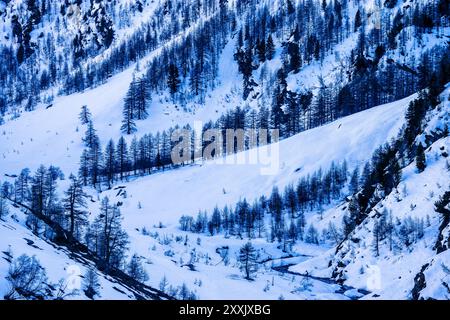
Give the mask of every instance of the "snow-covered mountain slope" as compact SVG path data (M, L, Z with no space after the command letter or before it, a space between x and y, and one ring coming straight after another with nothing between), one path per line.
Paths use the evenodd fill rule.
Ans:
M398 192L394 192L377 205L367 220L357 230L350 240L346 241L337 253L335 247L321 257L311 261L291 267L292 271L327 277L331 275L339 262L339 269L346 284L360 288L364 288L373 292L365 299L412 299L411 291L415 284L414 279L425 264L432 264L434 268L429 268L426 277L426 284L420 297L446 299L450 297L449 292L441 285L448 280L448 274L444 271L450 262L447 251L437 254L434 246L437 240L438 230L441 220L440 216L434 209L434 202L448 190L450 177L447 159L441 154L446 153L450 145L450 140L446 138L438 141L432 145L426 154L430 162L425 172L418 174L415 167L414 163L404 169L402 182L399 187ZM416 223L424 223L424 235L407 247L398 239L399 235L393 235L395 240L386 239L380 240L378 257L375 252L374 224L380 219L375 217L381 214L391 215L394 222L398 227L410 218ZM342 217L343 205L325 213L325 220L329 220L331 216Z
M126 187L129 198L124 200L124 207L127 212L136 212L133 219L125 219L125 224L131 223L130 228L148 227L161 221L165 224L176 224L183 213L194 215L200 210L212 211L215 205L221 207L234 204L241 198L246 197L250 202L261 195L269 195L273 187L277 186L281 189L290 183L295 183L301 178L313 173L321 168L328 169L333 162L338 163L346 160L350 170L365 163L376 148L397 135L404 122L404 116L407 105L417 96L414 95L399 101L381 106L343 118L333 123L304 132L273 145L243 152L217 161L199 162L192 166L183 167L165 172L161 172L120 185ZM101 193L115 198L117 189ZM248 161L253 155L260 160L257 164L252 164ZM143 211L135 211L140 201ZM245 159L240 165L239 159Z
M446 137L438 140L429 146L425 152L427 163L426 169L419 173L414 162L402 170L402 179L398 187L375 206L361 225L352 233L350 238L320 257L291 267L292 271L327 277L333 275L346 284L372 291L365 299L429 299L450 299L450 292L448 288L449 274L448 270L449 260L448 251L438 252L436 246L443 216L435 210L436 203L449 189L450 175L448 153L450 146L450 139ZM442 104L427 117L428 124L424 132L418 140L424 142L427 136L448 124L450 119L449 88L441 96ZM341 217L348 208L348 203L326 211L324 221L317 221L324 229L331 217ZM448 231L443 230L444 242L448 236ZM387 222L388 228L379 227ZM389 230L385 233L379 231L382 229Z
M115 267L136 277L140 267L150 275L137 280L179 299L371 299L448 298L449 251L434 249L438 234L446 242L450 226L443 226L434 204L448 189L448 157L449 89L448 84L436 107L433 100L449 80L450 11L443 0L358 1L354 0L325 1L181 0L82 0L51 3L46 0L0 0L0 181L0 219L0 251L11 248L15 258L23 254L36 255L52 282L84 279L64 273L77 264L84 276L87 267L67 250L52 243L54 236L48 227L34 226L29 221L40 215L48 215L98 255L104 254L98 223L110 208L124 216L116 225L128 235L127 252L118 256ZM226 129L279 128L282 141L212 161L198 160L182 167L163 163L169 143L156 133L187 125ZM357 213L365 218L347 233L343 223L370 170L379 146L392 144L389 162L375 173L394 185L392 190L375 180L367 211ZM263 205L264 230L259 236L225 231L207 234L215 207L237 209L231 223L250 229L256 214L253 209L237 218L238 203L242 200ZM239 251L249 239L257 250L259 270L252 282L240 275ZM97 271L101 278L101 298L133 299L132 289ZM79 199L79 213L67 194L72 174L85 178L86 204ZM281 190L292 184L293 199L282 198L281 222L269 198L274 187ZM180 217L194 216L205 211L203 231L181 231ZM10 267L8 253L4 253L0 262L0 299L6 294L8 282L5 278ZM126 165L120 164L118 142L122 135L130 148ZM83 140L88 126L94 127L100 141L90 144ZM419 143L425 147L423 172L416 172ZM60 167L65 178L54 172L37 173L40 165ZM92 114L83 125L79 116L82 106L87 106ZM302 177L309 183L306 197L297 188ZM68 215L77 213L81 216L75 231ZM89 167L84 177L80 170L83 152ZM12 211L1 218L5 200ZM288 201L300 203L288 213ZM31 175L19 176L23 168L30 168ZM331 200L329 187L339 185ZM111 208L101 202L106 196L111 200ZM72 297L87 298L82 291ZM17 207L20 201L26 204L20 212ZM100 182L90 177L99 172ZM126 179L119 180L126 166ZM106 259L96 266L103 270ZM256 158L258 164L247 163ZM284 235L276 235L278 227Z
M3 299L6 294L11 290L10 284L6 279L11 269L11 262L23 255L36 258L45 270L47 278L43 283L45 291L48 291L48 298L52 297L54 298L83 300L88 299L84 291L86 288L86 274L88 269L93 269L97 275L100 295L96 295L96 299L116 299L120 300L137 299L139 296L139 292L130 288L113 277L105 274L95 269L95 265L83 256L74 254L64 247L56 245L33 234L25 224L26 217L18 208L10 207L10 216L0 220L1 247L0 272L0 298Z
M384 4L374 0L361 3L357 1L328 2L314 1L310 3L299 1L220 1L191 3L183 1L139 1L135 3L128 0L102 1L70 1L59 5L37 0L29 2L18 0L3 4L0 14L3 24L4 58L14 61L20 47L31 47L29 61L13 64L4 70L6 80L11 74L14 78L4 82L4 88L0 93L2 99L1 112L8 111L4 121L19 116L23 110L51 104L56 95L83 91L102 84L114 75L139 62L138 76L143 76L158 89L152 89L151 113L170 112L185 108L192 113L207 106L208 113L221 112L221 104L248 104L253 107L269 104L278 69L289 64L292 59L287 43L298 42L301 69L293 72L287 66L289 89L295 92L313 91L317 96L319 88L328 89L334 97L345 85L355 81L356 58L364 40L364 69L370 67L379 80L383 97L370 106L376 105L414 93L420 85L412 75L417 75L420 63L430 63L432 67L447 44L449 31L445 14L439 23L439 16L432 16L433 26L423 30L415 15L426 6L426 1L394 1ZM179 101L174 102L166 87L167 59L177 59L171 52L174 46L181 43L187 48L192 46L191 38L205 31L206 22L218 15L224 3L227 11L222 14L237 22L231 23L226 19L215 22L222 25L224 39L216 40L222 33L217 32L209 38L215 47L204 59L209 65L200 66L212 74L201 74L200 94L192 94L192 66L190 61L179 61L181 72ZM233 54L240 45L238 39L246 29L251 30L250 39L245 35L245 46L253 49L251 80L255 82L248 100L243 98L242 77ZM274 37L275 55L270 61L257 61L256 38L265 38L269 33ZM284 22L279 25L257 29L263 14L265 22L279 15L286 15ZM384 77L391 80L398 75L406 88L384 86ZM107 46L102 42L111 29L114 41ZM309 24L296 35L296 25ZM308 12L308 19L302 21L302 10ZM196 47L190 54L193 58L199 52ZM335 34L327 29L335 23ZM18 85L25 78L31 79L22 86ZM122 79L130 85L131 78ZM360 40L362 31L367 39ZM27 97L27 92L33 92L32 97ZM24 43L30 30L28 43ZM360 31L358 24L365 26ZM79 51L83 54L76 60ZM20 32L13 26L18 24ZM218 106L213 111L211 105Z
M257 165L250 164L234 165L207 163L157 174L132 182L129 187L134 192L151 190L150 194L146 194L144 201L155 210L154 218L146 216L150 223L155 223L160 220L177 222L181 213L187 212L194 213L199 210L210 209L214 206L235 203L240 197L253 195L255 197L269 193L274 185L282 187L321 168L325 169L329 167L332 161L339 162L345 159L351 168L362 165L377 147L396 135L404 122L404 114L408 103L414 99L416 94L400 101L375 108L347 117L325 126L310 130L280 142L276 147L279 151L279 155L275 155L276 149L272 147L248 151L238 157L248 158L248 153L255 153L266 159L267 163ZM117 130L108 124L118 123L110 109L117 101L125 75L121 75L111 83L84 94L61 98L52 108L37 110L4 125L0 138L2 157L1 174L17 175L25 167L35 170L43 163L52 164L61 168L66 175L78 172L78 159L83 147L82 142L83 129L78 120L79 106L91 101L93 116L96 122L104 124L98 127L99 135L105 142L112 137L119 138ZM273 165L276 175L260 175L264 170ZM155 119L154 125L164 126L162 119ZM161 200L177 197L180 201L174 202ZM135 208L138 199L129 205ZM106 97L94 104L99 96Z
M398 189L377 205L365 223L360 226L350 240L341 247L335 256L336 247L324 243L318 246L301 243L295 244L290 254L295 258L280 258L286 255L277 246L260 239L254 240L255 246L260 250L261 260L268 258L254 285L233 282L235 269L222 264L216 248L229 247L232 262L243 240L216 236L195 235L196 242L190 233L182 232L178 229L178 220L182 214L195 214L199 209L211 212L214 206L232 205L245 196L250 201L261 195L268 195L273 186L282 187L320 168L328 168L333 161L346 159L350 169L365 163L376 148L396 136L403 124L406 106L417 96L412 96L401 101L379 107L344 118L331 124L302 133L279 143L280 157L280 170L273 176L260 175L261 166L206 163L186 167L120 184L122 192L117 189L103 192L102 195L123 203L124 225L133 239L130 244L131 250L145 257L150 254L152 262L146 270L157 277L156 282L164 276L173 281L184 281L190 288L202 283L195 290L199 298L275 298L280 295L290 299L358 298L373 299L410 299L415 277L425 263L432 262L427 270L428 282L422 296L443 299L448 297L442 284L448 256L445 252L437 256L433 248L439 224L439 214L434 211L434 204L448 187L448 162L445 155L449 147L449 138L440 139L427 149L428 168L422 173L417 175L414 162L403 170L403 177ZM422 219L426 225L423 238L410 247L402 249L400 244L390 251L387 242L382 245L378 256L374 257L372 241L373 217L384 209L392 215L392 219L400 224L406 224L407 219ZM318 214L313 212L307 216L307 222L324 231L330 223L339 224L348 206L344 203ZM444 100L442 106L428 119L430 124L426 130L429 134L449 122L448 102ZM339 262L347 264L344 270L344 289L330 280L334 266ZM273 270L278 266L295 265L279 279L279 269ZM326 281L312 278L310 286L301 274L315 276ZM286 289L285 278L292 278L291 283ZM276 285L271 285L270 277L275 278ZM96 211L96 204L91 204L91 210ZM231 288L227 290L218 289L224 287Z
M42 163L54 163L62 168L65 173L77 172L79 158L84 147L82 140L85 129L80 123L79 114L82 106L87 105L92 114L92 120L103 145L111 138L117 140L121 135L122 106L130 83L135 73L135 64L125 71L113 77L105 84L86 92L57 97L52 104L40 104L35 111L24 113L20 118L6 122L0 129L0 156L2 163L0 174L12 174L24 165L32 169ZM156 103L151 109L149 118L137 124L139 129L136 136L141 136L145 134L165 130L172 126L189 124L193 126L194 121L206 122L218 118L223 112L234 107L232 103L226 103L225 101L235 86L238 77L236 69L229 67L229 57L232 56L233 45L229 44L225 49L226 54L220 64L220 71L224 85L217 89L213 97L207 99L208 107L202 106L195 109L186 110L170 104ZM36 159L34 163L25 164L22 159ZM156 53L151 53L145 60L150 58ZM132 137L128 136L126 139L130 142Z
M202 245L198 245L189 234L178 230L178 221L182 214L195 214L199 210L212 210L214 206L231 205L244 196L251 199L270 192L274 185L282 187L321 168L328 168L333 161L347 161L349 168L359 166L365 162L376 147L395 136L404 123L404 114L408 103L414 99L414 95L403 100L358 113L335 122L300 134L272 145L245 152L237 156L247 157L250 152L273 157L273 165L279 166L274 175L262 175L261 170L267 165L256 165L248 164L234 165L211 162L199 163L119 184L126 190L126 198L117 195L117 190L103 191L100 196L108 196L114 201L122 202L121 210L124 216L123 226L130 236L130 252L136 252L150 261L146 268L150 276L149 284L157 287L163 275L175 286L185 282L191 290L201 281L203 287L196 288L196 294L201 298L262 298L277 298L281 295L290 299L309 298L347 298L341 294L335 294L340 289L338 285L315 281L311 290L294 290L301 281L292 281L296 276L278 279L277 272L271 270L272 261L258 279L259 286L237 280L235 261L231 265L214 267L222 261L215 251L219 246L229 246L231 252L237 252L243 240L217 237L198 236ZM71 117L61 117L59 112L64 110L60 105L47 110L37 110L7 124L6 127L19 123L28 123L36 129L19 131L24 135L34 134L27 139L31 145L36 144L36 148L25 147L12 155L11 161L4 159L3 173L16 173L26 163L33 171L43 160L42 154L46 154L48 161L62 168L66 174L77 167L68 156L77 151L58 148L46 137L50 134L45 127L45 115L55 113L59 118L58 143L64 142L65 131L76 125L78 112L74 112ZM266 256L272 259L284 256L274 244L268 245L263 239L254 243L262 250L262 257ZM296 255L305 254L309 259L323 251L322 247L303 244L294 250ZM190 258L191 250L197 251L199 272L193 272L183 266ZM262 289L276 277L277 286L266 293ZM93 216L99 209L97 202L90 202L89 209ZM225 293L218 289L224 286L232 288ZM182 245L186 236L191 239L187 246ZM90 190L91 195L97 199L96 191ZM33 152L43 152L38 156L31 156ZM159 221L166 227L160 230ZM234 261L234 253L230 253L231 261ZM175 241L176 236L184 239ZM279 148L279 155L274 154ZM147 230L143 236L142 230Z
M125 212L123 224L133 239L130 244L131 252L135 251L144 256L150 255L153 262L148 268L150 274L158 275L156 281L165 275L172 281L184 281L191 287L201 278L204 288L196 290L200 298L247 298L259 296L261 288L251 286L239 292L245 292L249 295L236 295L234 288L240 288L238 284L227 284L227 275L234 269L225 268L221 271L222 275L217 279L217 269L204 266L201 257L199 264L200 274L188 272L180 273L177 270L190 259L189 253L193 246L199 255L213 260L206 265L221 263L220 258L215 251L219 247L229 245L231 252L237 252L242 240L204 237L199 235L202 245L188 245L188 249L173 239L177 235L183 239L189 233L179 232L178 221L182 214L195 214L199 210L211 210L216 206L232 205L245 196L249 201L264 194L268 196L273 186L282 187L321 168L328 168L332 161L346 160L350 169L363 164L378 146L396 136L404 122L404 114L408 103L416 97L412 96L401 101L385 105L344 118L331 124L302 133L279 143L280 168L275 175L261 176L261 165L230 165L213 163L201 163L120 184L126 192L126 198L117 189L101 193L124 204L120 207ZM314 260L324 249L319 246L300 244L294 247L294 255L307 255L295 259ZM254 243L273 259L285 255L275 246L259 240ZM302 290L289 296L282 288L271 288L270 294L261 297L274 298L281 294L292 299L311 297ZM216 292L210 287L212 282L221 284L232 287L232 292ZM329 298L334 296L324 295L321 290L336 292L336 284L318 291L312 290L316 298ZM339 223L342 215L324 214L324 219ZM269 268L257 281L276 276ZM161 253L173 252L178 259L163 257ZM313 214L307 220L316 223L317 215ZM295 263L297 260L281 259L282 263ZM99 209L97 204L91 204L92 213ZM150 237L141 235L143 230L150 233ZM265 153L265 146L257 150ZM344 298L347 296L338 295L333 298ZM167 237L168 246L162 245ZM364 285L354 287L367 289ZM294 287L299 285L299 281L294 282ZM347 295L354 297L351 291ZM165 228L159 229L160 223Z

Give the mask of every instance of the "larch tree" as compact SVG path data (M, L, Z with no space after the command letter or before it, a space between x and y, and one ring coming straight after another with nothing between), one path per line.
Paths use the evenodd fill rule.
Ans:
M179 73L178 69L176 65L172 63L172 64L169 65L168 69L168 73L167 84L171 95L174 96L178 89L181 82L179 79Z
M115 204L111 204L109 198L105 197L101 202L100 212L87 232L86 239L89 247L102 260L102 268L108 272L112 268L122 268L125 257L128 243L128 235L122 228L121 224L122 220L122 216L119 208Z
M120 175L120 179L122 182L124 175L124 174L129 168L129 158L128 149L126 141L122 136L117 143L116 154L117 168Z
M136 254L134 254L131 259L128 265L127 270L127 274L136 281L144 283L144 282L148 281L149 277L142 264L141 258Z
M72 174L69 176L70 184L69 188L65 192L65 198L63 199L63 203L66 219L67 217L68 230L72 236L79 232L83 227L87 225L87 213L85 210L87 206L86 199L87 195L83 190L82 182L73 175Z
M103 168L109 190L114 182L114 181L116 169L116 152L114 143L112 139L107 143L104 154L104 161Z
M249 280L253 280L253 275L257 272L258 268L258 261L257 263L258 255L256 251L250 241L240 248L239 253L238 259L240 267L240 270L245 274L245 279Z
M426 158L425 154L424 149L421 143L418 144L416 151L416 159L415 157L416 162L416 166L419 173L423 172L425 170L426 166Z
M137 130L135 122L136 109L135 82L134 78L133 81L130 85L130 87L124 100L123 110L122 114L123 116L121 130L124 133L129 135L136 132Z
M269 35L266 44L265 49L266 55L266 59L270 61L271 60L274 58L275 54L275 46L273 40L272 35Z
M85 125L92 121L92 116L90 111L86 105L83 105L81 109L81 111L79 117L80 120L82 125Z

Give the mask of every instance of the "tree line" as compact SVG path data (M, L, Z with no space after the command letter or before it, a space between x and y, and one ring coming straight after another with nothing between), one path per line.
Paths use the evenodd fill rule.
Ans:
M121 269L126 267L125 261L128 243L128 236L121 226L122 217L120 209L120 203L113 203L106 197L101 200L99 214L89 223L91 213L88 210L88 202L96 202L84 192L82 180L73 175L69 176L69 186L65 192L63 198L59 199L57 193L57 181L65 178L59 168L51 166L47 168L41 165L32 176L29 169L23 169L13 183L4 182L2 186L2 195L0 203L6 199L12 199L15 203L24 204L31 212L27 215L26 224L36 235L41 235L52 240L56 235L54 229L48 224L43 222L39 217L43 217L56 224L66 231L67 235L85 244L101 262L100 268L107 272L111 269Z
M423 131L425 114L440 102L431 88L420 93L419 97L410 103L405 116L406 124L396 139L377 148L373 154L371 160L366 163L361 171L357 168L349 175L345 162L340 166L333 165L324 175L321 170L299 181L295 187L291 185L287 186L282 194L275 187L269 198L262 196L251 204L244 198L233 207L216 208L209 214L200 210L196 218L186 215L180 218L180 229L184 231L231 236L252 238L265 237L270 241L277 241L283 244L284 249L299 239L312 243L319 243L319 238L338 244L349 237L354 231L368 216L376 204L397 188L402 176L402 168L415 161L418 174L426 169L426 158L424 154L424 148L420 142L416 144L416 138ZM390 213L383 211L374 219L374 252L378 255L382 241L388 239L390 250L398 250L404 247L408 247L423 237L425 225L424 220L407 217L402 221L398 220L394 221ZM321 234L312 224L307 228L304 213L312 211L321 214L326 206L335 201L344 199L347 203L340 228L331 223ZM448 135L448 128L435 133L430 143ZM444 81L439 89L444 88Z
M250 204L245 197L233 207L225 206L222 210L217 207L209 214L200 210L196 218L185 215L180 218L180 230L198 233L206 233L210 235L222 234L227 237L232 236L251 239L264 237L271 242L277 241L283 245L284 251L296 242L302 240L313 243L318 243L319 233L312 225L306 226L305 214L309 212L316 212L320 214L332 204L344 199L345 189L357 190L360 182L358 178L357 169L349 176L346 161L339 165L333 163L328 171L324 172L320 170L300 179L297 184L287 185L281 193L278 188L274 187L269 197L261 196Z

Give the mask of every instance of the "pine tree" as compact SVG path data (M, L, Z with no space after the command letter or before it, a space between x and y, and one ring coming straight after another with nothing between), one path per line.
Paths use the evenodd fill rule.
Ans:
M253 79L252 74L254 69L253 62L253 52L250 46L245 49L238 48L234 56L234 57L238 64L238 68L243 77L243 99L246 100L249 95L252 90L253 92L253 87L257 85Z
M417 145L416 156L416 166L419 173L423 172L425 170L426 166L426 158L425 154L424 149L421 143L419 143L418 147Z
M134 98L132 98L127 95L123 109L123 117L121 129L122 132L128 135L135 133L137 129L134 119Z
M84 136L83 141L84 142L87 148L92 148L95 146L93 145L99 144L99 139L96 133L93 122L88 120L87 127L85 134L85 138Z
M357 168L356 167L352 174L350 180L349 190L351 194L355 194L358 191L359 187L359 169Z
M181 82L179 79L179 72L177 66L174 64L170 64L168 68L168 73L167 84L171 95L173 96L178 90L179 86Z
M348 207L348 212L349 214L344 215L343 220L343 232L344 238L347 238L350 233L355 229L356 225L360 222L362 218L361 217L360 207L356 198L354 196L350 201Z
M18 177L15 181L14 185L15 189L15 200L19 202L24 202L28 201L30 195L29 184L31 180L30 174L30 170L28 168L24 168L21 172Z
M68 222L68 230L72 236L75 235L75 232L79 233L83 227L87 225L87 213L84 209L87 207L86 200L87 195L85 194L83 190L81 181L71 174L69 177L70 185L67 191L65 191L65 197L63 200L63 205Z
M379 247L382 229L381 231L381 224L377 221L374 222L373 233L373 249L376 257L378 257L380 253L379 252Z
M189 82L191 93L196 96L200 96L200 101L202 101L202 97L201 92L202 94L203 79L201 71L202 67L199 63L196 63L192 69L190 75Z
M397 157L394 157L392 161L391 168L392 168L389 173L392 174L392 188L397 187L400 182L401 182L402 174L402 169L400 165L399 160Z
M0 219L2 219L8 215L9 213L9 211L6 199L3 194L0 194Z
M221 228L221 223L222 221L220 211L218 208L219 207L215 207L213 211L211 219L212 235L215 233L219 233Z
M83 285L83 289L87 297L93 300L96 295L99 295L99 291L101 287L99 282L99 278L94 268L88 268L85 274L84 273Z
M240 269L244 274L246 280L252 280L253 275L257 272L258 268L258 261L257 263L258 255L256 251L250 241L240 248L239 253L238 260L240 265Z
M131 165L135 175L136 175L138 167L139 159L139 144L136 136L134 136L131 142L130 149L130 151Z
M271 60L274 58L275 54L275 47L272 36L270 35L269 34L266 44L266 59L270 61Z
M129 264L128 265L127 270L127 274L136 281L144 283L144 282L148 281L149 277L142 264L140 257L136 254L134 254L131 259Z
M93 145L88 151L88 170L91 183L94 187L100 182L101 166L103 155L101 150L101 146L99 141L96 141Z
M259 38L257 41L256 49L258 58L261 63L265 62L266 60L266 44L264 40L262 42Z
M283 207L282 197L281 196L279 192L277 187L274 187L272 191L271 196L269 200L269 208L272 215L274 224L273 225L273 230L275 233L271 236L276 237L277 237L280 242L282 238L282 233L284 230L284 222L282 213Z
M259 111L258 118L258 127L261 129L269 129L269 111L266 106L262 106Z
M35 174L32 179L31 187L30 208L36 213L43 216L45 209L46 197L45 178L47 174L47 170L42 164L37 170Z
M50 218L54 220L59 219L61 214L62 214L60 206L57 195L57 180L61 174L60 169L53 166L50 166L47 171L45 175L44 184L44 214Z
M168 288L169 283L167 279L166 275L164 275L159 284L159 290L163 292L166 292L167 286Z
M251 210L251 214L253 218L255 221L255 227L257 231L257 237L261 238L263 236L264 226L264 211L259 201L255 200L255 201L252 206Z
M135 118L139 120L146 119L148 116L148 106L151 101L151 96L149 87L146 79L143 77L139 79L132 85L134 93L135 104L135 108L134 112L135 114Z
M411 146L413 143L417 135L421 132L422 128L422 123L427 110L428 104L428 97L422 97L411 102L408 106L405 117L406 121L406 126L404 134L404 137L406 145Z
M272 129L280 129L280 135L284 136L285 131L283 127L285 123L285 115L283 109L287 103L287 99L288 93L287 88L286 75L285 70L282 68L277 71L277 82L273 92L273 97L272 106L270 114L270 125Z
M89 175L89 151L86 149L84 149L80 158L79 168L78 173L79 178L82 180L83 184L83 186L87 186Z
M79 118L81 122L82 125L85 125L91 122L92 122L92 116L90 112L90 111L86 105L83 105L80 113Z
M294 219L298 208L297 207L297 196L293 186L292 185L288 185L285 190L284 195L284 197L285 207L289 209L290 213L292 219Z
M361 13L360 9L358 9L355 16L354 28L354 32L357 32L359 28L362 24L362 20Z
M178 295L180 300L189 300L191 294L186 284L187 283L183 283L179 289L179 291Z
M123 179L124 173L128 170L129 166L129 160L128 149L126 141L123 137L120 137L120 138L117 144L116 152L117 168L120 175L121 182Z
M363 170L360 177L359 185L365 189L370 188L373 182L373 179L371 170L371 166L369 162L366 162L366 163L363 168Z

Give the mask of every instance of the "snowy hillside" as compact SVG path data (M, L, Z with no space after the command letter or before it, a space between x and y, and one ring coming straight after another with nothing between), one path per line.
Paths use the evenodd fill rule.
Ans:
M84 291L87 289L86 273L89 268L95 270L95 265L91 262L81 255L75 255L63 247L58 246L50 242L46 241L32 233L25 225L25 217L20 211L14 208L11 212L11 216L4 220L0 220L0 230L2 238L2 248L0 266L0 273L3 280L0 283L0 292L2 297L8 294L11 288L7 283L5 279L11 267L10 263L22 255L26 255L30 257L35 257L46 271L46 275L40 279L43 293L45 292L54 298L83 300L88 299ZM96 297L100 299L114 299L121 300L136 299L140 297L146 297L142 293L120 282L115 278L104 274L98 271L94 271L97 274L99 289L102 293Z
M370 215L371 218L386 214L398 225L408 223L408 219L415 219L424 225L424 234L413 240L411 246L404 248L400 240L380 240L378 257L374 252L374 224L378 219L370 219L359 228L348 243L344 243L339 251L338 258L334 257L336 249L334 248L322 256L323 261L317 260L299 264L289 269L293 271L328 277L339 260L346 264L341 276L345 283L360 288L365 288L373 292L365 299L412 299L411 291L415 284L414 279L424 266L429 264L433 265L434 270L428 272L426 278L427 282L420 295L424 298L436 298L449 299L450 296L443 284L448 282L448 275L445 269L449 262L447 251L437 255L434 248L440 222L440 215L434 211L434 202L442 196L448 186L449 176L446 159L442 155L449 147L449 141L447 137L434 143L426 154L432 162L424 173L417 174L414 163L404 170L404 179L399 187L399 191L392 194L377 206ZM341 214L330 210L325 216ZM332 266L328 269L328 261L334 262ZM340 206L336 211L342 211ZM410 221L417 224L415 220Z
M271 245L262 240L254 242L261 252L261 258L269 259L255 284L241 283L234 262L226 266L221 263L222 257L216 253L217 248L228 246L231 252L237 252L242 240L234 239L225 239L221 236L195 236L179 230L178 221L183 214L194 214L199 210L211 210L216 206L232 205L244 196L250 201L264 194L269 195L273 186L283 187L321 168L328 168L333 161L346 160L350 170L363 164L377 147L397 135L404 122L404 115L409 102L415 99L415 94L401 101L381 106L347 117L325 126L307 131L277 143L280 154L279 169L275 175L263 176L260 171L265 165L230 165L211 162L199 162L191 166L154 174L150 176L119 184L114 190L102 192L101 197L107 196L114 201L123 202L121 209L124 213L123 227L130 234L130 252L135 252L149 261L145 268L150 276L149 284L156 287L164 277L172 285L184 283L195 292L199 298L218 299L237 298L236 293L247 293L237 297L250 299L256 297L274 299L281 295L290 299L312 298L327 299L353 298L360 296L349 289L343 291L338 284L332 284L318 280L304 281L303 277L294 275L279 277L279 273L271 269L278 265L302 262L299 266L312 264L312 269L305 269L312 275L316 275L315 269L318 258L327 251L327 247L308 244L295 245L290 254L293 258L279 259L287 255L278 249L276 244ZM277 149L272 145L236 155L247 157L250 152L267 155ZM62 160L58 164L56 154L47 149L55 165L60 165L64 172L71 170L70 162ZM350 284L356 288L367 290L365 277L361 275L359 282L354 278ZM338 221L342 214L329 211L324 214L324 221ZM93 201L88 208L92 215L98 210L98 201ZM6 170L14 173L18 162L14 160ZM234 288L228 292L216 291L224 286ZM59 109L52 109L33 112L51 113ZM438 173L445 164L433 165ZM36 168L39 162L29 162L30 168ZM35 134L32 143L39 143L39 136ZM106 289L102 295L106 298L112 298ZM449 177L441 176L443 186ZM312 215L308 220L315 221L318 216ZM319 273L318 276L328 278L327 273ZM45 145L40 145L37 150L46 150ZM235 260L234 253L230 253L231 261ZM27 121L26 116L15 121ZM93 198L97 198L96 192L91 191ZM45 135L45 129L37 128L41 132ZM274 288L271 283L274 278L276 284ZM327 225L319 220L318 225ZM16 157L24 156L20 151ZM62 129L70 126L61 124ZM408 286L413 283L408 279Z
M401 182L395 190L376 205L368 215L367 219L355 230L350 239L340 244L337 249L331 250L322 256L323 261L316 260L291 267L293 271L328 277L334 272L344 283L358 287L365 287L373 293L365 298L394 299L413 299L412 289L417 287L416 298L436 298L449 299L450 296L446 286L448 282L448 251L436 254L436 243L442 218L435 210L435 202L448 191L450 178L449 170L448 151L450 144L449 137L438 139L426 149L427 168L422 172L417 172L416 164L412 163L403 170ZM443 128L449 120L449 88L441 96L443 102L436 112L429 115L428 125L420 139L426 141L425 137L439 128ZM342 211L348 209L346 204L325 213L325 217L330 216L342 215ZM382 237L378 225L386 223L394 228ZM418 277L424 271L426 275L423 282L418 281ZM412 226L419 225L418 229Z

